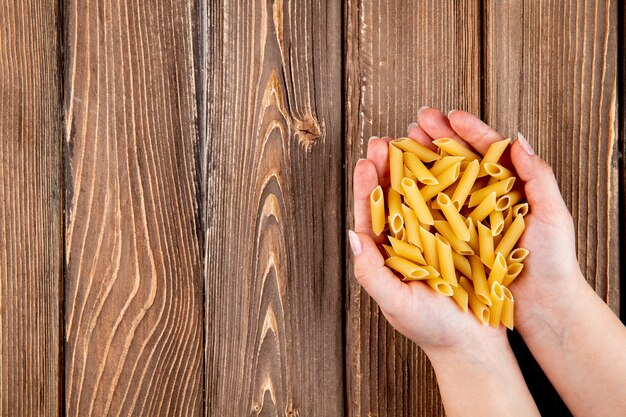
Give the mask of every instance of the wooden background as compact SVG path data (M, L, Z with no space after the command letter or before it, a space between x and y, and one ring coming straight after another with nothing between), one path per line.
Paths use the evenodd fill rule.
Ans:
M521 130L554 169L577 227L579 262L589 282L617 314L626 301L619 289L626 267L625 146L626 12L617 0L466 0L381 2L372 0L302 1L146 0L139 2L92 0L0 0L0 416L168 415L203 416L439 416L444 414L432 370L423 352L393 330L353 278L344 238L351 223L351 170L372 135L401 136L422 105L472 111L507 136ZM510 337L539 406L545 415L570 415L516 334Z

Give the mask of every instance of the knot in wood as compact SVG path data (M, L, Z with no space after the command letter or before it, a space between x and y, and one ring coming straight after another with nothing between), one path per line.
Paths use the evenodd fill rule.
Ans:
M322 133L320 124L310 115L307 115L302 118L298 119L294 118L294 124L295 132L298 138L299 143L303 144L307 149L318 139L320 138Z

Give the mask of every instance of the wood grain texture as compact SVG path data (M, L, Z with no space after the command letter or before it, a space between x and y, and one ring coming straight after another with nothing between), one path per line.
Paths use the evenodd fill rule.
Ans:
M57 1L28 1L17 0L0 2L0 389L0 416L60 416L62 399L61 358L61 326L60 297L62 281L62 209L63 205L60 120L61 116L60 22L59 7Z
M485 10L485 40L484 44L485 80L484 115L488 123L505 135L513 135L519 130L525 134L536 150L554 169L564 198L573 215L578 237L578 256L581 268L590 283L615 312L619 314L619 217L619 198L617 100L617 2L593 1L508 1L487 0ZM527 382L543 415L571 415L518 335L514 333L510 338Z
M203 159L206 200L206 361L206 415L313 416L338 416L344 413L342 350L341 279L342 275L341 221L342 161L341 100L341 1L275 1L267 2L216 2L207 4L207 97L205 111L207 144Z
M423 105L435 106L445 110L461 109L477 113L480 109L480 58L479 54L480 10L478 1L442 1L434 8L432 2L419 0L389 3L365 0L347 0L345 12L346 44L346 205L348 226L352 225L352 170L358 158L364 156L368 138L372 135L406 136L406 125L415 120L418 109ZM443 411L433 371L425 355L412 343L398 333L388 324L375 302L358 286L349 263L347 269L346 324L347 408L350 416L440 416Z
M553 167L564 198L573 216L578 238L578 256L581 268L588 281L615 312L619 314L619 250L618 203L619 199L617 89L617 1L505 1L489 0L485 9L485 98L484 111L487 122L507 136L522 130L538 153Z
M197 135L193 45L193 0L124 2L69 0L67 6L67 22L65 129L68 140L66 258L67 267L65 380L67 416L105 415L190 416L203 414L203 312L201 226L198 205Z

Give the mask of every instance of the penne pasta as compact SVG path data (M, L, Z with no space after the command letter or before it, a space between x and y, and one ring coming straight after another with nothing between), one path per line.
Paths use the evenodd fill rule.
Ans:
M389 155L389 169L391 188L397 192L401 194L404 192L401 185L401 182L404 177L403 154L402 150L394 145L393 141L390 142L388 147Z
M528 214L529 208L528 203L522 203L520 204L516 204L512 209L513 216L520 215L525 216Z
M471 282L465 277L461 277L460 282L460 286L467 292L468 296L468 303L470 308L474 313L478 320L483 324L488 324L490 317L490 312L488 307L477 298L474 294L474 289Z
M515 189L501 196L497 199L496 206L496 210L503 211L507 209L520 201L523 197L523 191Z
M454 286L458 285L452 253L452 250L449 244L442 239L441 235L437 234L436 239L436 243L437 255L439 266L439 270L441 275L444 280Z
M427 270L429 273L428 278L435 278L440 277L440 274L438 270L429 265L426 265L422 267Z
M505 151L510 142L510 139L505 139L492 143L483 157L481 163L481 168L479 172L479 178L487 175L485 168L485 164L490 163L497 163Z
M473 218L469 217L467 218L466 219L466 224L470 233L470 239L468 243L473 252L473 254L478 254L480 249L479 248L479 238L477 230L475 226L474 227L474 223Z
M468 312L468 302L469 296L466 290L460 286L452 286L452 290L453 292L452 297L462 310L466 313Z
M388 257L392 257L397 256L397 255L393 249L392 246L384 244L382 245L386 252L388 256Z
M437 202L445 217L457 238L465 242L469 241L470 237L468 228L464 221L463 217L459 213L449 196L441 192L437 197Z
M472 276L472 272L469 260L464 256L460 254L455 251L452 251L452 255L455 268L464 275L470 277Z
M490 269L495 259L493 239L490 228L486 227L480 222L477 223L479 242L479 254L481 261Z
M422 197L423 195L424 200L429 200L444 190L453 183L458 178L460 171L460 163L457 163L449 168L437 177L438 185L427 185L421 189Z
M491 287L490 295L492 303L490 307L490 317L489 322L491 326L496 327L500 324L502 309L504 301L504 296L501 284L495 281Z
M508 329L513 330L514 326L514 299L512 294L508 288L505 286L502 287L504 298L503 306L501 313L501 321Z
M415 212L420 222L425 224L432 225L434 222L432 215L422 195L416 185L415 182L405 177L401 182L407 202Z
M423 254L427 265L437 268L439 265L437 255L436 240L434 235L422 227L419 227L421 241L423 246Z
M489 216L492 236L499 236L502 231L504 224L504 219L501 211L492 211Z
M408 242L422 250L422 247L419 230L419 221L415 212L411 208L404 204L401 205L404 220L407 240Z
M404 177L412 179L413 181L417 181L417 177L405 166L403 169L403 173Z
M381 186L379 185L371 192L370 197L370 206L372 229L375 235L380 235L385 227L385 212L384 195Z
M402 203L402 198L401 194L396 191L391 187L388 192L388 196L387 198L389 213L389 217L393 217L394 215L398 215L402 217L402 211L401 207Z
M400 240L404 240L405 238L405 228L402 226L399 230L395 231L390 229L391 234L390 235L395 238Z
M491 305L490 292L488 287L486 274L485 271L484 266L480 258L476 255L472 255L469 260L472 274L467 276L471 276L473 283L474 291L476 296L480 301L489 306Z
M508 208L510 209L506 209L503 213L504 217L504 221L502 233L506 232L510 226L512 222L514 217L515 217L512 212L512 208Z
M461 163L465 158L462 156L446 156L435 162L433 166L430 169L431 174L436 177L440 175L445 171L458 163Z
M447 282L441 278L432 278L425 281L425 282L438 293L445 296L453 296L453 291L452 286Z
M391 257L385 260L385 265L390 268L398 272L404 276L406 280L422 280L427 279L429 275L429 271L422 267L408 260L401 257L395 256L396 257Z
M441 149L451 155L462 156L471 161L471 160L480 159L479 155L473 152L459 142L451 138L441 138L433 141L433 143Z
M477 224L483 220L495 209L496 201L496 193L492 192L477 206L473 210L468 217L472 218L473 222Z
M525 224L524 219L522 215L517 215L509 228L503 236L502 239L495 249L495 251L501 254L505 257L508 256L511 251L521 236L525 228Z
M502 283L503 285L507 286L512 282L519 276L523 269L524 265L521 263L513 263L508 265L507 270Z
M417 156L421 161L426 162L430 162L441 159L440 155L417 142L409 138L399 138L390 142L398 148L404 151L409 152Z
M474 184L478 174L479 168L479 163L476 159L468 163L468 165L462 175L452 195L451 199L458 210L463 206Z
M426 185L434 185L438 184L438 182L434 175L431 173L415 154L407 152L403 154L404 163L406 167L419 181Z
M450 244L453 249L457 252L462 255L469 255L474 254L474 250L470 246L468 243L463 241L458 238L451 227L446 220L435 220L434 223L435 228Z
M517 263L521 263L527 258L529 254L528 250L524 248L518 247L510 252L506 259L507 259L507 264Z
M498 197L509 192L512 188L515 181L515 177L511 177L506 179L487 186L483 188L473 192L470 196L468 205L470 208L478 205L486 198L491 194L495 192L497 198Z
M507 271L507 267L505 259L500 253L497 253L489 275L488 280L487 278L488 287L492 287L494 282L501 284Z
M421 252L417 247L410 244L397 239L389 235L389 240L392 245L394 252L399 256L422 265L426 264L425 260Z
M483 163L482 167L484 171L483 172L492 177L498 180L503 180L513 176L513 172L502 166L496 163L487 162L489 163Z

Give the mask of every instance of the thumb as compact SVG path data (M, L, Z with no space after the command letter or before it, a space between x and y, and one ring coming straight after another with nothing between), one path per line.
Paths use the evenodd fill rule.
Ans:
M390 269L385 266L383 257L375 243L371 237L364 233L356 233L350 229L349 234L349 241L352 249L354 262L354 274L360 284L379 305L382 309L393 314L393 305L402 305L403 299L410 292L410 288L396 277Z
M546 218L553 215L565 212L569 215L569 212L560 193L559 187L553 172L550 166L538 156L534 154L533 150L529 143L520 132L518 134L518 140L514 142L511 148L511 160L520 179L525 182L525 193L532 212L540 218Z

